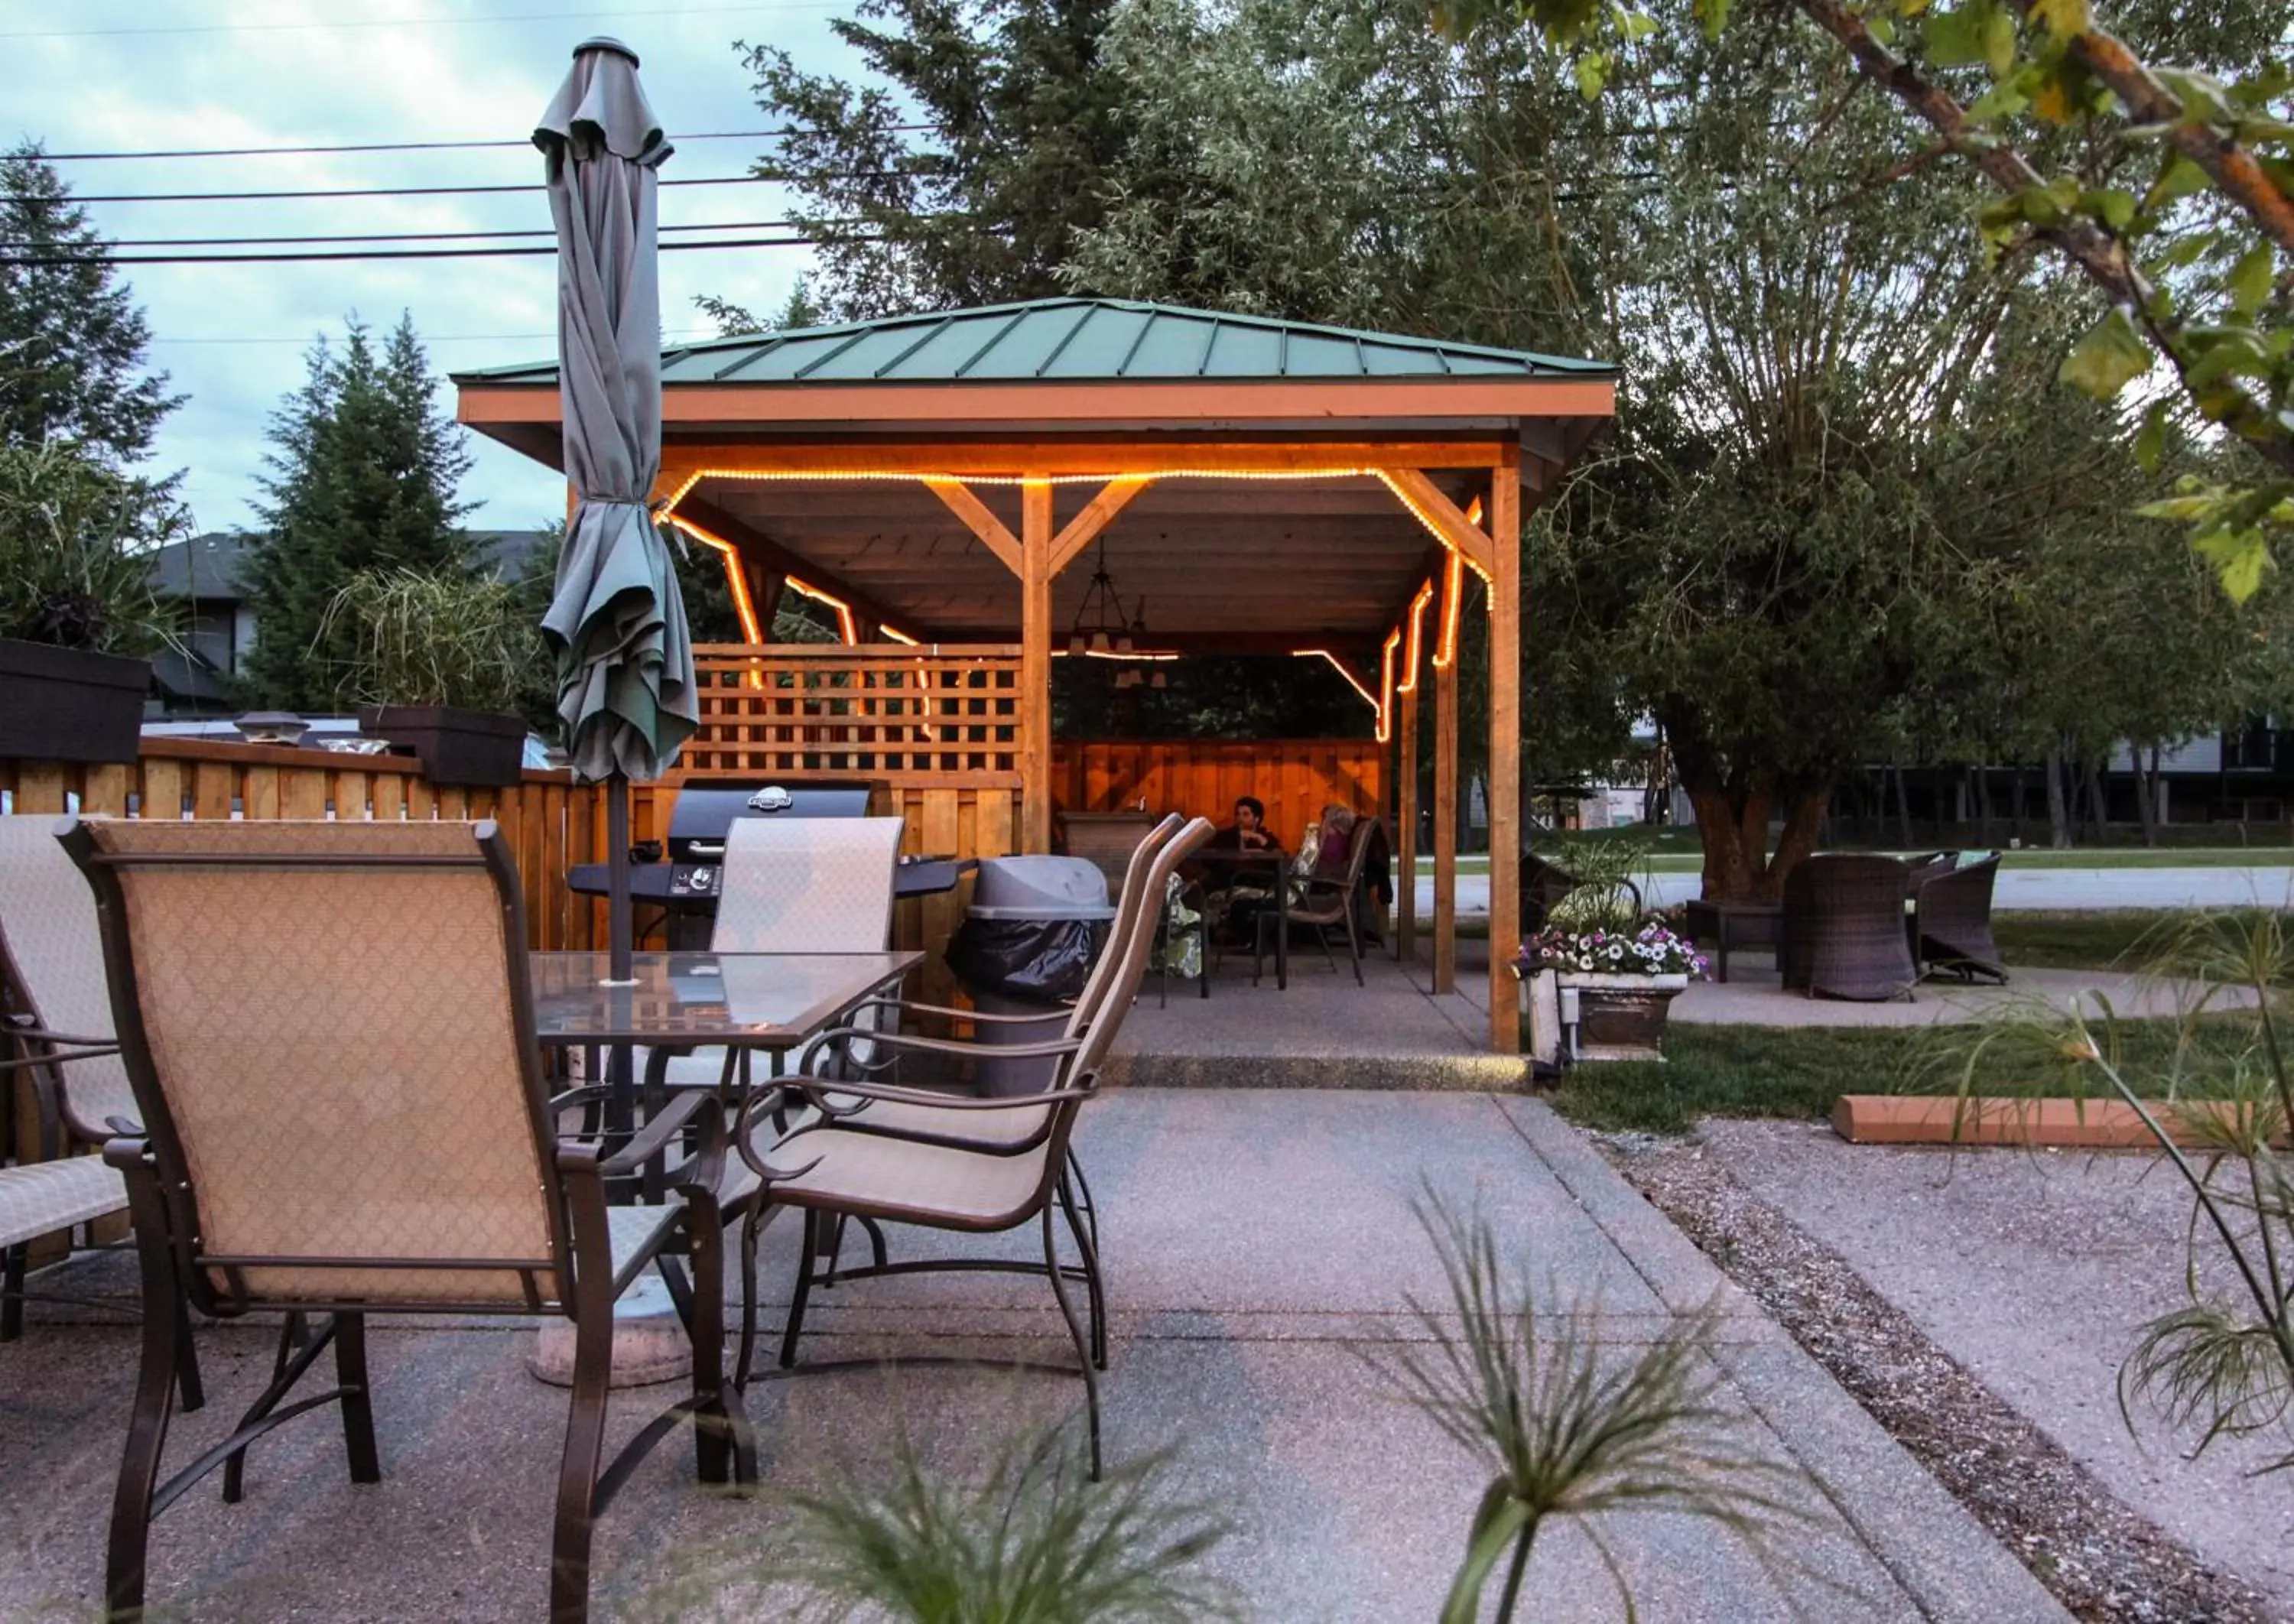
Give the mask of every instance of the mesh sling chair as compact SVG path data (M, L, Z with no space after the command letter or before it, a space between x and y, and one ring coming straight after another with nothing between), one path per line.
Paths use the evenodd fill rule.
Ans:
M1349 947L1353 971L1358 986L1363 985L1362 934L1357 913L1368 854L1380 826L1378 817L1359 817L1349 834L1346 857L1340 874L1318 875L1304 881L1288 910L1288 923L1313 927L1335 974L1338 969L1330 933L1343 928ZM1259 978L1266 935L1282 923L1279 915L1270 910L1257 915L1257 939L1254 953L1254 983Z
M68 824L63 838L95 889L118 1040L144 1127L109 1142L104 1157L126 1176L147 1303L142 1369L114 1503L106 1594L114 1616L141 1612L150 1520L218 1465L235 1499L248 1446L274 1425L329 1401L340 1407L352 1481L379 1481L364 1326L370 1312L567 1316L576 1323L574 1369L557 1504L549 1607L553 1620L586 1620L591 1527L636 1461L682 1423L695 1426L698 1474L706 1482L753 1477L753 1444L722 1375L721 1110L712 1093L689 1092L612 1155L598 1138L559 1139L554 1112L583 1101L547 1096L534 1035L522 908L510 850L492 823L133 822ZM177 1318L163 1308L180 1295L217 1318L277 1311L288 1316L273 1378L230 1436L160 1483ZM615 1299L651 1265L681 1284L669 1249L690 1253L691 1290L674 1290L693 1342L693 1393L644 1428L600 1474ZM689 1125L704 1135L670 1205L607 1208L604 1181L650 1160ZM338 1385L289 1401L300 1379L331 1344Z
M1041 1014L990 1014L903 1000L876 999L856 1009L854 1017L876 1016L866 1030L878 1034L907 1015L964 1019L1024 1036L1033 1027L1036 1042L1059 1043L1078 1039L1102 1017L1119 1024L1122 1006L1109 1003L1122 966L1119 946L1140 923L1155 859L1185 821L1169 814L1148 832L1129 857L1109 939L1075 1004L1068 1011ZM914 1091L897 1099L874 1099L833 1091L827 1097L835 1126L952 1148L1012 1153L1028 1149L1045 1133L1052 1106L1015 1096L1005 1108L987 1112L969 1108L962 1096ZM874 1080L899 1084L899 1056L903 1051L956 1060L978 1052L975 1043L904 1034L889 1043ZM1088 1181L1070 1144L1062 1177L1094 1249L1098 1241L1097 1208ZM745 1216L761 1182L745 1163L734 1162L722 1202L730 1216ZM1087 1278L1093 1348L1102 1368L1105 1361L1104 1292L1095 1272ZM756 1228L744 1225L741 1270L744 1300L753 1300ZM753 1354L754 1317L744 1317L736 1381L745 1383ZM861 1041L858 1026L851 1032L824 1035L813 1047L828 1052ZM889 1262L879 1223L864 1217L878 1268ZM831 1260L823 1284L836 1279L836 1236L825 1237L821 1255ZM771 1125L779 1133L787 1132L786 1117L776 1113ZM806 1126L821 1120L808 1112Z
M96 1147L140 1118L115 1040L94 899L87 882L57 840L54 816L0 816L0 1005L12 1056L0 1055L0 1085L28 1076L37 1112L38 1159L0 1168L0 1342L20 1335L23 1303L28 1295L77 1302L86 1299L26 1289L27 1243L45 1234L73 1229L127 1210L125 1180L97 1154L67 1155L72 1146ZM187 1317L179 1328L181 1401L186 1411L198 1409L203 1399ZM0 1106L15 1120L14 1100L0 1086Z
M780 1354L783 1369L793 1368L823 1222L855 1214L958 1232L1002 1233L1035 1222L1041 1229L1043 1264L994 1258L922 1260L850 1271L847 1279L946 1270L1025 1273L1047 1278L1074 1345L1086 1386L1093 1477L1100 1475L1102 1450L1097 1374L1106 1349L1078 1319L1066 1285L1073 1271L1060 1259L1053 1213L1065 1218L1093 1303L1099 1302L1097 1254L1063 1175L1079 1106L1097 1091L1096 1073L1121 1022L1112 1017L1134 998L1143 976L1153 935L1153 910L1135 906L1106 951L1114 962L1103 991L1103 1011L1081 1035L1004 1052L1058 1060L1053 1085L1039 1094L960 1100L871 1083L836 1085L798 1075L787 1085L805 1092L823 1120L767 1145L750 1133L769 1106L761 1093L746 1103L736 1148L761 1186L744 1222L744 1253L767 1218L784 1206L803 1212L807 1235ZM849 1092L867 1110L886 1103L929 1106L993 1121L997 1113L1016 1113L1038 1124L1034 1133L1008 1144L942 1142L854 1130L837 1119L851 1109L835 1098ZM1183 858L1211 837L1212 825L1198 818L1165 843L1149 864L1143 895L1155 896ZM821 1035L811 1046L830 1046L863 1034L847 1027ZM744 1330L756 1311L752 1293L744 1296ZM891 1047L910 1043L904 1035L885 1034L874 1039Z

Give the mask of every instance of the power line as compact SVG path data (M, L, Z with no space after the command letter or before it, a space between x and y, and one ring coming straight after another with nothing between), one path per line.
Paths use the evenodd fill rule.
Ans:
M507 149L533 150L530 139L475 139L449 141L183 150L50 153L0 153L0 160L45 163L287 156L316 156L387 152ZM770 130L701 133L670 136L673 143L725 140L776 140L809 133L797 126ZM888 132L921 132L943 127L936 122L884 126Z
M310 345L315 335L217 335L175 337L154 335L146 341L150 345ZM424 345L450 343L554 341L560 336L553 330L525 333L420 334ZM715 329L694 329L663 333L664 345L672 346L706 341L720 336Z
M75 195L69 200L75 204L103 204L180 202L236 202L533 193L542 191L545 183L538 180L519 183L414 187L395 187L187 193ZM695 187L758 183L789 178L776 173L737 176L664 179L658 183L663 187Z
M360 234L322 234L148 239L103 239L102 248L298 246L428 241L505 240L555 236L553 227L511 230L411 231ZM749 230L782 230L801 224L791 218L665 225L657 228L663 233ZM20 252L58 248L66 253L80 251L77 245L60 245L32 240L0 240L0 252Z
M777 4L668 8L647 11L593 11L279 22L197 24L0 32L0 39L85 38L290 31L574 20L669 18L838 9L842 0L777 0Z
M0 254L0 265L58 266L85 265L146 265L194 264L254 264L329 261L364 261L553 256L559 252L555 243L550 245L424 249L354 249L250 255L215 254L175 255L77 256ZM809 236L659 244L660 253L711 249L819 246L820 240ZM882 240L878 235L858 235L839 238L842 241Z

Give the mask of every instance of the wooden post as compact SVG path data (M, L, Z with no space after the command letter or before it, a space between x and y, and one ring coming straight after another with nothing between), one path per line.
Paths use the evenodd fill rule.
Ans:
M1520 572L1520 472L1517 457L1509 454L1494 472L1489 524L1493 553L1490 599L1488 826L1490 833L1489 984L1492 1049L1501 1054L1518 1054L1521 1049L1519 984L1507 964L1522 938L1519 897L1521 747Z
M1434 793L1434 964L1431 986L1434 992L1444 995L1456 990L1456 873L1459 781L1458 687L1455 651L1448 664L1436 663L1436 720ZM1448 595L1463 591L1463 572L1446 570L1442 606L1445 625L1453 612Z
M1397 826L1395 841L1397 866L1395 894L1395 938L1397 958L1405 965L1414 964L1417 922L1415 890L1418 855L1418 777L1420 695L1415 680L1407 692L1397 690L1394 699L1399 713L1395 732L1398 742Z
M1050 686L1052 626L1052 546L1053 535L1053 487L1045 477L1031 475L1022 485L1021 586L1021 671L1022 818L1020 847L1024 853L1047 853L1051 849L1052 771Z

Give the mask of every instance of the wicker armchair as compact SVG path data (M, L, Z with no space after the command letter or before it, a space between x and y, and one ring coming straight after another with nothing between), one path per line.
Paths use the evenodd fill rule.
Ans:
M1924 966L1953 974L1970 981L1981 975L2004 984L2008 978L1990 924L1993 893L2001 859L1996 855L1972 865L1928 873L1916 881L1914 890L1919 957Z
M1827 854L1808 857L1794 867L1785 882L1779 962L1786 987L1803 989L1811 995L1868 1001L1908 997L1918 975L1908 938L1904 907L1908 871L1899 860L1877 854Z
M577 1097L549 1097L533 1035L524 915L511 851L493 823L80 822L65 840L95 889L122 1056L142 1125L111 1139L104 1159L126 1177L146 1306L142 1361L113 1506L106 1594L112 1616L142 1616L151 1520L218 1465L227 1501L238 1499L248 1448L271 1429L321 1404L339 1407L353 1482L380 1481L364 1329L370 1313L497 1314L572 1319L577 1328L572 1392L557 1488L549 1616L565 1624L587 1619L592 1527L634 1461L681 1423L693 1426L702 1481L753 1478L753 1443L723 1376L722 1120L712 1092L687 1092L614 1154L598 1138L559 1138L557 1112ZM179 1320L172 1308L182 1296L212 1317L284 1316L275 1374L232 1434L161 1482ZM601 1474L615 1300L652 1265L672 1274L678 1253L690 1258L691 1290L673 1290L693 1344L692 1393L639 1432ZM688 1128L703 1138L666 1206L607 1207L605 1185L664 1152ZM294 1400L300 1380L331 1346L336 1386Z

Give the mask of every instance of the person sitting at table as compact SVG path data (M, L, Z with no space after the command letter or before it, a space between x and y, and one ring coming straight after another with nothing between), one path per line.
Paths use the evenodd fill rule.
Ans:
M1254 797L1247 795L1238 798L1233 808L1233 822L1216 832L1208 845L1212 849L1270 850L1277 849L1277 842L1265 826L1265 809L1263 802Z

